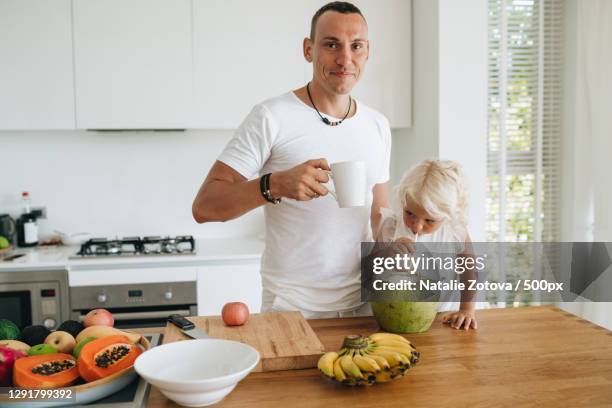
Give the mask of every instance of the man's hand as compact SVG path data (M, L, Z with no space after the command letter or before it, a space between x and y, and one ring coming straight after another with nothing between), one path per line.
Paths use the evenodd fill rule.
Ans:
M477 330L477 322L474 310L460 310L455 312L447 312L442 314L439 318L443 324L447 324L451 327L455 329L463 329L467 331L471 328Z
M311 200L320 196L325 196L328 192L327 188L321 184L329 181L329 177L327 173L330 169L328 162L324 158L307 161L286 171L272 173L270 177L270 191L272 196L276 198L284 197L294 199L300 201L306 201Z

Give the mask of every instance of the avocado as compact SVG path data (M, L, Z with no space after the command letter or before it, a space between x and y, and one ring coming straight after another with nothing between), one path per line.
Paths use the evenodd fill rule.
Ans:
M41 325L31 325L33 326L28 326L23 329L22 333L22 340L29 345L33 346L44 343L47 336L51 333L49 329Z
M79 333L84 329L84 325L81 323L77 321L73 320L68 320L64 322L57 328L57 331L64 331L69 333L74 337L76 338Z
M16 324L9 320L5 319L0 319L0 340L19 340L21 336L20 335L20 331Z

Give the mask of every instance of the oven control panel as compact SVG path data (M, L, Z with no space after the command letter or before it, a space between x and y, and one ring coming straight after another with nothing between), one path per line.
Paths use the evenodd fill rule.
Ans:
M170 305L197 304L196 291L196 281L191 282L154 283L142 284L131 284L95 286L70 287L71 308L80 310L98 308L118 308L140 306L152 307Z

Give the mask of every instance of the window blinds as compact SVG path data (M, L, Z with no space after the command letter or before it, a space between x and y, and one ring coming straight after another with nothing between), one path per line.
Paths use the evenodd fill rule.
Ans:
M488 103L488 144L487 167L488 178L487 205L487 238L491 241L515 242L536 241L558 241L560 234L560 201L561 85L563 1L559 0L489 0Z

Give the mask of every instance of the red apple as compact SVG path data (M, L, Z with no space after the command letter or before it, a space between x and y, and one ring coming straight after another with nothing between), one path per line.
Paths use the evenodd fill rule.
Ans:
M111 313L105 309L95 309L88 312L83 321L84 326L87 327L98 325L113 327L114 323L114 319Z
M231 302L226 304L225 304L222 310L222 318L225 323L229 326L236 326L243 325L248 320L249 316L249 310L247 305L241 302Z

